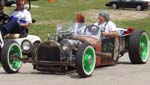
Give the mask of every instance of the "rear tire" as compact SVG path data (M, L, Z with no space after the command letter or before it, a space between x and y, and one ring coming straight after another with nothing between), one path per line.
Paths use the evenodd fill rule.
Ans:
M136 64L143 64L147 62L149 54L149 41L148 34L143 30L134 30L131 34L129 40L129 48L128 46L129 50L129 57L131 61L131 63Z
M118 9L119 8L117 4L112 4L112 8L114 9Z
M2 66L7 73L17 73L21 67L22 63L21 60L14 60L13 57L15 56L19 56L17 57L22 58L22 52L20 46L14 41L8 41L10 42L5 42L5 44L2 49L1 54L1 62Z
M95 51L93 47L89 44L87 43L83 43L79 48L76 55L75 60L75 66L78 73L81 78L83 78L91 76L95 68L96 58Z
M143 9L141 5L137 5L136 8L137 12L138 11L144 10Z

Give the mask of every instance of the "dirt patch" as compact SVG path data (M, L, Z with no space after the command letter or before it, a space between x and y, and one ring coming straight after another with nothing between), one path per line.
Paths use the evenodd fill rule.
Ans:
M108 11L110 15L111 20L115 21L116 20L134 20L143 19L147 17L150 17L150 10L145 11L141 11L127 10L108 10ZM86 22L87 23L93 23L97 21L97 19L98 13L102 10L93 10L92 8L92 10L77 12L83 14L85 16ZM45 21L38 21L34 24L37 25L48 25L46 24L53 25L60 24L60 23L62 24L67 22L68 23L67 21L59 20L49 20Z
M142 11L127 10L108 10L109 14L110 14L110 18L113 20L132 20L143 19L147 17L150 17L150 10ZM92 22L97 20L98 13L102 10L89 10L87 11L83 11L79 13L82 13L84 15L87 20L87 21L91 22L92 20Z

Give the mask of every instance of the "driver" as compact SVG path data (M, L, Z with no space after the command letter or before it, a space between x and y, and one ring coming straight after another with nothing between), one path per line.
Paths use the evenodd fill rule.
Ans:
M102 34L102 39L107 39L111 37L115 38L115 44L114 42L115 46L114 51L114 55L113 60L116 61L119 55L118 51L119 53L119 36L117 28L115 24L111 21L110 22L110 18L109 15L107 11L101 11L98 16L98 22L97 22L93 25L97 25L100 29Z
M94 25L98 26L99 27L100 27L103 37L102 36L103 39L109 37L111 37L118 38L118 34L116 25L111 21L110 22L110 18L108 12L104 10L105 11L101 11L98 16L98 23L97 21Z
M12 12L10 16L10 21L4 25L3 24L3 28L2 32L3 36L8 33L13 34L13 33L17 33L21 34L20 37L22 37L27 36L28 28L32 22L32 20L30 12L24 8L25 2L27 1L23 0L17 0L16 5L17 5L15 10L13 11Z

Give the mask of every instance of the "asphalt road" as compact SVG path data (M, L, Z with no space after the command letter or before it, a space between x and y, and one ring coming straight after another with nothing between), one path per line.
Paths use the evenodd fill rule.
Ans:
M23 65L19 73L15 74L6 74L2 68L0 68L0 85L150 85L149 80L150 82L150 59L149 62L146 64L140 65L136 65L130 64L130 59L129 61L128 56L127 54L121 58L120 59L118 64L114 66L111 66L103 67L95 69L93 76L92 76L88 78L83 78L85 79L79 78L79 77L76 72L72 72L68 73L65 75L47 74L43 74L40 72L33 70L31 64L23 64Z

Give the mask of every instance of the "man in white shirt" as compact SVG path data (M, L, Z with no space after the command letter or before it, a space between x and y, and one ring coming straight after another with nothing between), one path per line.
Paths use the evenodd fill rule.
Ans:
M117 38L118 36L117 28L115 24L111 21L110 22L110 18L109 15L107 11L101 11L98 16L98 20L100 20L93 25L95 25L99 27L100 27L103 37L104 38L109 37L113 37Z
M113 61L117 61L119 56L119 36L117 28L115 24L111 21L110 22L110 18L109 15L107 11L101 11L98 16L98 20L100 20L93 25L95 25L99 27L101 31L102 36L102 40L105 39L115 38L114 39L116 40L114 41L115 49L113 46L112 48L114 48L113 53L113 59L112 57ZM105 41L107 42L103 42L101 43L105 44L109 41L107 40ZM106 47L110 49L111 47L110 45L109 47Z
M9 22L3 26L3 31L2 29L3 35L4 35L8 33L12 33L10 34L14 33L18 33L22 35L26 35L25 36L27 35L28 28L32 22L32 20L30 12L28 10L24 9L25 1L23 0L17 0L17 5L15 10L11 13L10 18L11 18Z

